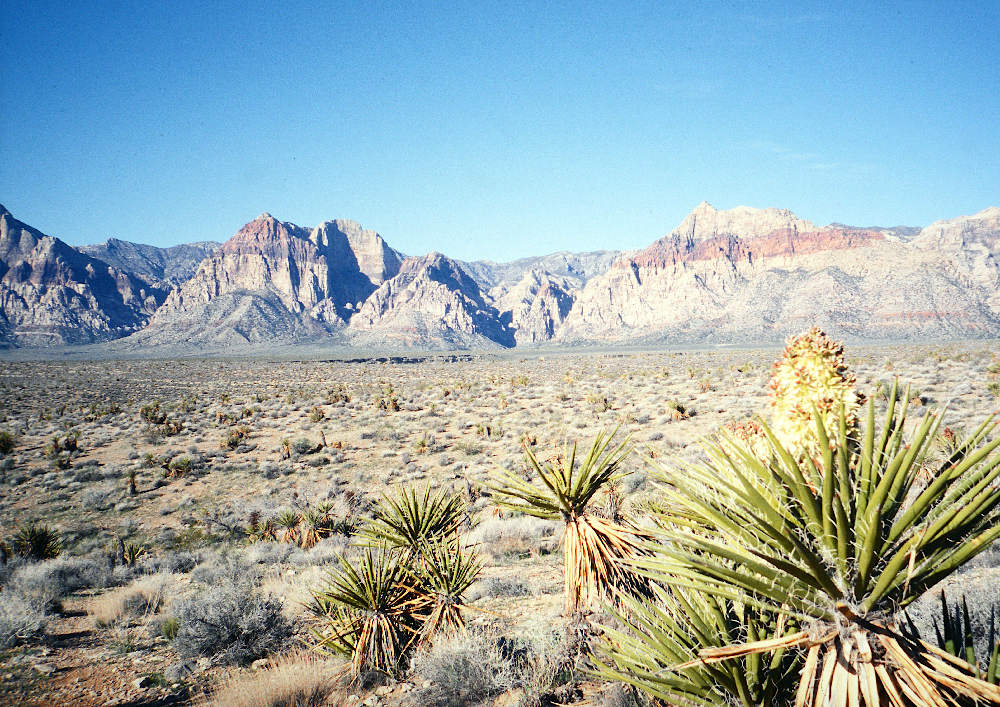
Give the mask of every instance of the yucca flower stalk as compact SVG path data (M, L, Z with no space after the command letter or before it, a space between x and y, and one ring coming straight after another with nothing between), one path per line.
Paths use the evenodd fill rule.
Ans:
M700 650L700 662L707 664L783 649L805 653L795 705L961 705L1000 700L1000 689L982 681L968 664L929 644L902 635L895 623L896 613L1000 537L1000 438L989 440L997 424L992 417L979 426L964 445L929 474L925 470L942 417L931 411L915 424L909 439L904 439L908 399L897 405L894 389L881 428L876 428L874 403L869 402L862 429L855 430L843 404L829 437L826 417L813 415L816 459L787 448L768 425L761 423L772 449L768 461L732 438L707 442L708 462L663 473L666 532L655 557L634 560L645 572L699 592L786 614L802 623L802 629L783 636Z
M466 514L466 505L459 496L445 489L439 489L435 494L428 483L421 492L411 486L404 487L394 496L383 495L373 511L373 518L363 530L363 534L376 543L384 543L392 547L405 549L412 555L418 555L424 545L446 538L454 538Z
M823 452L823 444L837 441L837 426L842 418L850 429L857 423L857 417L863 398L855 389L855 378L845 363L843 346L830 338L819 328L813 327L809 331L789 339L779 360L775 363L771 383L770 413L772 430L787 450L796 457L807 455L814 459ZM822 441L816 433L818 423L822 424L825 435Z
M526 461L537 475L540 485L531 483L510 473L498 471L489 486L504 498L497 502L503 507L539 518L564 521L565 527L562 542L564 550L564 610L568 615L587 608L602 597L614 598L613 588L626 589L640 593L647 591L648 580L635 573L623 560L643 553L641 544L646 535L635 528L613 522L588 511L588 505L601 489L618 478L618 468L630 452L627 439L615 447L611 446L614 433L603 432L598 434L585 458L578 466L576 443L554 462L540 463L530 448L525 448Z
M405 565L399 552L382 547L367 548L360 561L351 561L342 557L336 570L328 574L326 587L313 593L313 611L326 620L323 630L313 630L317 650L345 656L351 659L351 676L356 679L369 670L393 675L401 668L408 650L420 636L421 628L432 604L427 595L417 589L412 573Z

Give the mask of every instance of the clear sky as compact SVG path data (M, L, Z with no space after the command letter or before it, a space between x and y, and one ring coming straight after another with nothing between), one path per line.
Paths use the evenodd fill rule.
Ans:
M641 247L668 232L703 199L722 209L738 205L786 207L817 223L839 221L857 225L921 225L1000 204L1000 2L655 2L477 2L471 3L401 2L59 2L3 0L0 24L0 202L25 222L76 245L115 237L160 245L227 238L262 210L307 227L335 217L356 219L408 254L438 250L454 257L506 259L553 251Z

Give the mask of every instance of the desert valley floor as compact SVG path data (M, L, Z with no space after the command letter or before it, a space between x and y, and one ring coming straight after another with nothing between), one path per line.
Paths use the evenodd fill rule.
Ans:
M494 666L498 683L480 688L468 677L468 704L511 704L534 691L540 700L626 705L629 696L584 675L562 686L544 657L561 652L567 633L562 611L562 562L555 523L498 513L485 483L496 469L524 470L523 444L544 460L560 452L566 440L586 445L602 429L630 435L634 449L619 487L626 509L636 514L657 494L657 465L679 465L699 459L699 439L724 425L766 411L771 364L781 351L765 350L449 354L347 361L240 360L0 361L0 429L10 433L14 447L0 458L0 525L5 540L28 522L43 522L58 531L64 548L52 573L37 582L54 585L53 608L42 633L0 653L0 704L140 705L197 703L220 685L266 671L261 660L241 668L179 654L171 637L172 608L222 582L227 572L257 573L261 592L278 598L293 629L284 646L305 646L311 638L310 590L322 585L326 569L342 553L357 557L356 533L380 495L406 484L452 487L470 503L466 539L477 547L486 565L467 597L474 600L466 618L476 630L517 638L534 657L530 678L503 684L503 666ZM911 385L918 407L947 407L946 425L966 430L999 406L997 341L963 344L848 347L848 360L861 390L878 397L895 378ZM346 689L336 700L366 704L449 704L449 672L442 655L424 655L400 681ZM288 509L300 512L323 505L339 529L308 549L280 539L248 543L247 527ZM992 549L949 582L984 602L1000 598L1000 551ZM108 569L105 564L119 537L137 555L132 563ZM317 665L332 672L339 665L333 660Z

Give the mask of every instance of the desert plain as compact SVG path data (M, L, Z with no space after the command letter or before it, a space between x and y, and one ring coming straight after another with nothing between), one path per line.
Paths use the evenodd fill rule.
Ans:
M376 503L406 487L452 490L467 504L461 535L484 561L479 577L466 594L468 633L417 651L406 671L395 677L324 686L316 704L643 704L641 696L593 677L573 636L576 629L563 614L560 524L498 510L487 483L499 469L528 477L524 447L544 461L576 441L585 448L600 431L613 431L632 446L615 488L624 514L640 520L645 506L657 498L660 471L699 461L701 440L730 423L767 413L770 369L780 349L755 349L453 353L311 361L283 358L0 362L0 426L9 441L0 458L0 527L4 541L32 523L50 527L62 548L56 558L32 563L4 554L4 626L17 625L0 652L0 702L8 704L136 705L251 704L274 680L335 681L345 662L310 651L320 620L309 609L313 591L321 588L341 556L354 563L363 555L363 529ZM917 408L946 408L945 425L968 431L1000 406L1000 355L995 341L932 345L849 346L847 361L863 392L880 400L896 378L910 387ZM176 616L185 606L224 591L241 592L278 616L260 616L261 643L241 653L206 651L178 632ZM945 582L950 595L966 595L974 613L1000 599L1000 548L990 549ZM314 545L293 537L256 537L252 529L288 511L300 515L318 507L332 522ZM926 596L909 613L928 629L934 597ZM34 601L28 608L13 606L12 585Z

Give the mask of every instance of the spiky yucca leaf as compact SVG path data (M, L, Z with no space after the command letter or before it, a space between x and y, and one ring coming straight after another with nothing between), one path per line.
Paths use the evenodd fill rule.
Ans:
M284 529L283 542L297 542L298 536L298 527L302 518L300 514L290 509L286 509L278 513L274 520L277 526Z
M553 462L540 463L530 447L525 447L525 459L543 484L541 488L515 475L502 471L497 472L489 487L510 500L500 499L498 505L529 515L550 520L565 520L585 513L589 502L608 483L618 478L617 469L630 452L627 438L616 447L611 447L614 433L602 432L597 435L586 457L577 465L577 447L576 442Z
M794 650L776 649L772 655L752 654L736 660L708 664L698 660L698 651L707 646L723 646L733 642L768 639L779 641L798 634L798 626L786 616L730 600L677 587L654 586L651 597L639 599L629 596L620 597L625 611L611 610L624 628L605 627L596 654L592 656L598 677L628 683L669 704L700 705L734 704L757 705L789 704L794 698L795 675L801 666L801 658Z
M317 648L351 658L351 674L356 679L364 672L373 670L393 675L401 666L407 650L419 636L421 626L430 608L428 596L417 589L411 573L404 564L399 553L383 548L368 548L360 561L350 561L342 557L336 570L328 574L326 587L313 593L312 610L325 620L324 629L313 629Z
M821 415L814 418L819 455L795 456L766 424L761 424L773 450L767 462L734 439L707 443L708 462L677 471L664 471L667 537L655 558L637 558L635 563L654 575L658 572L691 589L776 611L786 610L813 628L795 644L807 654L796 704L848 704L849 695L861 695L862 704L873 706L885 699L900 704L966 704L976 699L1000 699L1000 691L978 680L969 666L935 647L903 637L892 623L893 614L1000 537L1000 439L988 439L996 422L990 417L970 436L971 441L928 474L924 466L940 422L940 415L930 411L916 425L908 441L903 440L908 400L897 406L893 392L882 428L876 430L874 404L869 402L864 427L856 434L841 416L832 442ZM767 643L749 643L701 651L705 661L727 660L773 649Z
M648 591L648 580L640 576L623 560L643 554L642 542L646 539L645 533L631 527L613 522L588 511L588 504L602 487L618 478L617 469L629 453L627 439L612 449L613 433L599 433L585 458L577 465L576 443L554 462L541 464L530 448L525 448L526 460L537 474L541 487L501 470L488 486L505 498L497 502L504 507L544 519L561 519L565 524L563 539L564 557L564 609L567 614L576 612L602 597L614 599L614 587L641 594Z
M484 562L473 549L463 547L462 543L439 540L424 545L420 553L421 562L413 572L419 590L428 595L433 604L421 630L426 639L439 632L453 633L464 628L465 622L462 612L466 605L463 595L478 577Z
M373 518L362 532L373 541L408 550L412 554L418 554L422 545L455 535L466 514L465 504L459 496L445 489L440 489L433 495L429 483L421 492L411 486L404 487L394 496L384 495L374 509Z
M997 603L990 604L990 621L986 636L987 653L980 661L976 651L974 630L965 597L962 597L961 606L957 603L949 604L943 589L940 594L941 612L941 624L934 618L933 625L937 644L939 648L956 657L964 660L979 671L980 678L994 685L1000 685L1000 635L997 631ZM910 638L919 639L921 635L907 615L907 624L903 627Z
M57 532L46 524L32 523L18 529L13 541L15 551L22 556L35 560L43 560L57 557L62 552L62 543Z

